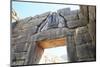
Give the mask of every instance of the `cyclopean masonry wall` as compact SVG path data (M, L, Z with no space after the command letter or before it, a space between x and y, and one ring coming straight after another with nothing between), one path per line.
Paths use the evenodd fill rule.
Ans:
M96 7L94 6L87 6L81 5L80 8L80 10L76 10L72 11L68 8L61 9L56 12L49 12L39 15L33 16L35 17L30 17L17 21L16 28L15 26L13 30L12 28L11 43L11 58L12 65L23 65L34 64L38 64L39 60L40 60L42 55L45 48L50 48L60 46L62 45L57 45L58 43L55 45L45 45L47 46L42 45L42 46L40 45L42 41L51 40L59 39L62 40L59 38L65 39L65 42L64 42L67 48L67 51L69 62L87 61L95 61L96 59ZM63 46L63 43L62 44Z

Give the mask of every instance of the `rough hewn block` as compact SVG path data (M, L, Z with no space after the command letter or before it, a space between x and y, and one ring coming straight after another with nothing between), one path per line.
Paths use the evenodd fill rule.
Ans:
M78 59L81 59L82 61L82 59L95 58L94 55L93 49L94 50L92 46L92 45L91 41L90 43L81 44L80 46L76 46L77 53Z
M89 22L85 19L78 19L80 20L76 20L68 21L67 24L68 28L75 28L87 25L88 23Z
M79 28L76 34L76 40L75 40L77 45L80 45L85 43L90 42L92 41L91 37L88 31L88 28L86 27L83 27Z
M22 59L26 59L26 56L27 52L23 52L19 53L14 53L15 59L18 60Z
M89 6L89 19L92 20L96 20L96 6Z
M64 16L65 20L68 21L78 20L79 19L77 14L72 14L74 15L70 15Z
M16 47L14 51L17 53L20 52L26 52L28 48L28 43L24 42L16 44Z
M29 23L31 25L36 26L40 24L41 22L42 24L42 21L46 19L46 17L42 17L40 18L38 20L38 18L30 20Z
M65 9L61 9L56 12L63 16L66 16L70 14L70 8L63 8Z
M70 13L70 15L78 15L80 10L71 10Z
M79 18L84 18L82 17L88 18L88 14L89 16L88 11L88 6L82 6L81 4L80 9L80 13Z
M21 20L18 20L17 22L18 24L17 23L17 28L21 28L24 24L27 24L31 19L32 21L32 17L28 17Z
M42 14L37 17L33 17L32 20L31 19L28 23L31 25L36 26L42 23L47 17L50 13L44 13L46 14Z
M67 50L69 62L73 62L77 61L76 49L76 45L75 44L73 32L69 32L71 33L67 34L67 40L66 38L67 42L66 41L67 45Z
M54 28L56 29L51 29L44 31L36 33L38 34L33 35L33 40L37 40L36 41L40 40L49 39L53 39L62 37L66 36L66 33L71 32L66 28Z
M24 65L24 60L18 60L20 61L16 61L14 65Z

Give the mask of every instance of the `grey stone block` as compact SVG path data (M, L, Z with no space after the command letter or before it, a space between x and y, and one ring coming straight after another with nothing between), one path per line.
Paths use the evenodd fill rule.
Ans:
M94 50L92 46L92 43L90 42L88 43L86 43L79 46L76 46L77 53L78 59L82 60L83 59L94 58L95 59L93 50Z
M48 12L49 13L45 13L40 15L36 17L36 16L32 18L33 19L28 22L30 25L36 26L41 24L43 20L44 21L50 13Z
M27 17L23 19L17 21L19 25L22 24L28 23L32 18L33 17Z
M96 6L89 6L88 10L89 8L89 19L92 20L96 20Z
M79 34L85 33L88 32L88 27L86 26L82 26L84 27L80 27L76 29L76 33Z
M42 23L42 21L46 19L47 15L46 17L42 17L38 19L38 18L30 20L28 23L31 25L36 26Z
M14 53L15 59L15 60L26 59L26 56L27 52L22 52L20 53Z
M69 32L70 31L66 28L57 28L53 29L50 29L45 31L39 32L31 37L33 37L33 40L37 40L35 41L40 40L49 39L53 39L63 37L67 35L65 34Z
M68 28L75 28L87 25L88 23L89 22L85 19L78 19L80 20L76 20L68 21L67 24Z
M64 17L66 21L71 21L78 20L79 19L77 14L74 14L65 16Z
M18 53L19 52L26 52L28 48L28 43L24 42L21 43L22 42L17 43L14 51L14 52Z
M57 11L57 13L63 16L66 16L70 14L70 8L63 8L65 9L61 9Z
M68 35L67 36L67 51L69 62L73 62L77 61L77 60L76 47L74 39L74 35L71 34L73 34L74 33L70 32L71 35Z
M13 64L16 65L24 65L24 60L20 60L18 61L17 61Z
M89 15L88 12L88 6L86 5L87 6L82 6L81 4L80 9L80 13L79 17L80 19L84 17L85 17L87 20Z
M78 30L75 38L77 40L75 40L77 45L80 45L88 42L92 42L92 39L88 31L87 32L87 28L83 27L81 27L83 28Z
M70 15L78 15L80 11L81 10L71 10L70 13Z

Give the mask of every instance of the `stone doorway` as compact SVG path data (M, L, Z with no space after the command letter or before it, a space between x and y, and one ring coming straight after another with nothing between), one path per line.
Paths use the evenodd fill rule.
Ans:
M67 51L66 53L67 49L66 51L66 46L58 46L60 47L48 48L44 49L44 51L40 60L38 64L48 64L61 63L68 62Z
M49 29L51 30L41 32L40 35L38 34L39 35L34 35L33 37L34 40L32 46L30 47L32 47L29 54L30 55L28 59L30 61L26 63L31 64L38 64L43 54L44 50L44 49L58 47L63 46L67 46L65 47L69 49L66 49L66 54L68 52L69 53L68 55L68 59L69 63L71 60L71 62L76 61L76 49L74 39L74 32L75 31L71 30L70 31L65 28L57 28L55 29ZM45 33L49 32L48 33L50 34L43 34ZM37 37L36 40L34 37ZM58 33L56 32L60 32L60 34ZM38 37L39 36L39 40ZM45 36L46 35L48 36Z
M42 49L43 47L44 51L41 58L39 62L39 64L44 64L55 63L59 63L68 62L68 61L64 59L67 59L67 49L65 48L67 48L65 44L66 42L66 38L57 38L59 39L45 40L44 40L37 42L37 46L38 44Z
M65 45L67 48L68 58L69 62L73 62L88 61L95 61L96 59L96 15L95 6L87 6L81 5L79 11L69 11L69 9L62 9L59 11L58 9L57 13L51 13L53 14L48 13L34 17L29 17L22 20L16 21L18 22L16 26L13 30L12 33L13 33L12 38L12 44L11 42L12 48L12 65L23 65L38 64L41 58L45 48L50 48L54 47L61 46ZM69 13L68 15L66 14L67 12Z

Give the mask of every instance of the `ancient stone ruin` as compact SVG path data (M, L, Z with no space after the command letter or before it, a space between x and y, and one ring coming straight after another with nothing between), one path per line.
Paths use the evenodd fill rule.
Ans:
M11 64L14 65L22 65L37 64L40 60L45 48L50 48L59 46L66 45L67 49L68 56L69 62L73 62L88 61L95 61L96 59L96 8L95 6L91 6L81 5L80 8L80 10L76 10L72 11L68 8L61 9L56 12L49 12L39 15L37 15L33 17L28 17L24 19L16 21L13 27L13 23L12 26L11 43Z

